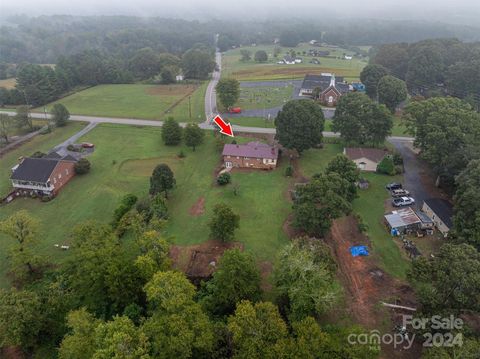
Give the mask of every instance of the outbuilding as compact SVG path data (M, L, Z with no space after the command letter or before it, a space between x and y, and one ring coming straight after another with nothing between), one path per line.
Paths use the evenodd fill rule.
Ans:
M422 222L413 209L409 207L401 209L390 212L384 216L386 224L387 224L393 236L394 235L403 234L415 231L421 228Z

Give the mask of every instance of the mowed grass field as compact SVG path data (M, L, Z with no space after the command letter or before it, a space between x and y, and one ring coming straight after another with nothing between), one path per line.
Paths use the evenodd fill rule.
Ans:
M268 79L288 79L303 78L305 74L319 74L323 72L332 72L339 76L343 76L349 81L359 79L359 75L364 66L366 66L368 59L353 58L352 60L346 60L342 58L344 53L348 55L353 55L353 52L339 48L332 48L314 47L308 44L301 44L293 48L303 60L302 64L286 65L276 63L292 48L281 47L281 52L277 58L273 57L273 50L276 45L260 46L248 46L227 51L223 56L222 61L222 77L234 77L239 80L249 80L254 81ZM303 55L303 50L307 53L310 48L326 51L330 51L330 57L315 57L320 61L319 65L308 63L314 58L307 55ZM253 60L253 55L260 50L264 50L267 52L269 59L266 63L258 63ZM243 48L252 52L252 60L245 62L240 61L241 57L240 52Z
M157 85L131 84L109 85L100 85L83 90L61 99L47 106L48 111L56 103L61 103L67 107L71 114L106 117L153 119L161 120L169 116L173 116L180 121L186 121L190 118L189 109L189 96L192 115L192 121L202 122L204 115L204 96L206 88L206 82L199 85L191 84Z
M0 80L0 88L12 89L15 87L16 83L16 79L14 78L6 78L8 79L4 79Z
M215 184L214 172L220 161L220 154L215 148L212 132L206 132L205 143L194 152L189 148L179 146L167 147L163 145L158 128L103 124L98 126L80 140L94 143L97 149L89 158L93 166L89 174L75 177L52 202L43 203L38 200L20 198L0 209L0 220L21 209L25 209L42 222L42 231L36 252L47 256L52 263L61 263L70 252L56 249L53 244L68 244L71 231L75 225L87 220L96 220L107 223L111 221L113 212L122 196L127 193L133 193L139 196L147 195L151 173L156 164L167 163L175 173L177 188L171 193L168 204L171 217L165 232L175 243L188 245L206 241L209 235L208 222L215 204L221 202L229 203L241 217L240 228L236 234L236 239L244 244L246 250L251 251L261 260L273 261L278 250L289 241L283 232L282 225L292 208L285 195L290 179L284 176L284 163L278 170L267 172L233 173L233 181L239 188L239 194L235 197L232 184L221 188ZM81 127L78 123L75 128L67 126L64 132L48 137L43 136L10 153L8 158L2 158L1 188L6 191L9 187L8 178L10 168L20 155L28 155L38 149L46 150L57 144ZM205 211L202 215L194 216L190 214L191 207L202 197L205 201ZM4 254L0 262L0 287L8 284L5 275L7 265ZM0 253L7 253L8 241L5 236L0 236ZM181 149L186 155L185 159L177 156Z

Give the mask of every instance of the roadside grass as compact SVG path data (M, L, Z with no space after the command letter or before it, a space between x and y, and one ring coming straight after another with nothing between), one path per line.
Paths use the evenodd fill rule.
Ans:
M165 114L165 117L171 116L175 118L178 122L197 122L199 123L205 121L205 94L208 84L208 80L198 87L192 95L185 98L170 111ZM190 106L189 103L189 98L190 96ZM191 120L190 117L190 110L191 112Z
M405 279L407 270L410 266L408 261L403 258L399 248L390 235L383 222L383 217L385 213L384 202L389 198L389 194L385 189L385 185L390 182L401 180L401 176L392 177L373 173L362 172L362 177L366 178L370 183L369 188L365 190L359 190L359 197L353 201L353 211L360 216L362 220L368 227L367 234L370 239L373 251L371 253L376 259L381 269L393 276L398 278Z
M270 108L274 107L281 106L289 100L291 99L293 88L292 84L287 86L275 87L241 87L240 98L236 105L242 108L242 110Z
M244 126L251 127L272 128L275 128L274 122L273 118L272 120L267 120L261 117L237 117L233 118L225 118L225 121L227 121L234 125Z
M348 80L358 80L362 68L367 64L368 60L366 59L353 58L352 60L343 60L343 54L352 55L354 52L339 48L332 48L314 47L308 44L299 44L297 47L293 48L303 60L302 64L288 65L276 64L291 48L281 47L281 52L277 58L273 57L273 50L276 45L258 46L247 46L227 51L224 55L222 61L222 76L235 78L239 80L251 80L249 81L268 79L288 79L303 78L306 73L319 74L323 72L333 72L339 76L343 76ZM319 65L309 63L314 57L303 55L303 51L307 51L311 48L330 51L330 57L315 57L320 61ZM265 63L256 63L253 59L254 52L265 49L270 59ZM240 52L243 48L252 52L252 60L245 62L240 61L241 57Z
M80 91L52 103L46 107L49 112L55 103L61 103L67 107L71 114L82 115L108 117L154 119L162 119L171 114L178 116L189 117L188 108L188 95L192 96L192 117L202 111L202 105L199 100L200 97L203 100L205 90L204 86L175 84L173 85L122 84L120 85L100 85ZM181 105L180 109L175 111L173 107Z
M233 195L233 184L221 188L215 184L214 172L220 161L220 154L215 148L212 133L207 131L204 143L195 152L183 146L167 147L162 144L159 128L105 124L101 124L79 140L95 143L95 152L88 158L92 164L91 172L83 176L76 176L51 202L43 203L38 200L19 198L0 209L0 220L21 209L26 209L43 224L40 244L34 249L55 264L61 264L70 252L56 249L53 244L69 244L69 235L75 225L86 220L95 220L105 223L111 222L113 212L122 196L127 193L133 193L139 196L147 195L150 175L157 163L168 163L176 175L177 185L169 197L169 210L171 218L165 230L167 236L172 237L173 243L184 244L200 243L208 239L209 231L207 226L214 204L225 201L241 216L240 227L236 234L236 239L244 244L246 249L262 260L273 260L277 251L289 241L281 228L291 209L284 194L291 179L284 177L284 164L277 170L268 172L258 171L232 174L233 182L239 186L239 196ZM63 136L58 133L53 137L37 139L14 151L6 161L2 158L1 189L8 189L8 170L20 155L29 154L37 150L46 150L61 142L70 135L80 129L80 124L73 124L78 128L65 127L71 131ZM188 212L194 203L201 197L205 197L205 214L194 217ZM8 286L5 274L8 263L3 259L0 263L0 287ZM0 253L6 253L8 246L7 239L0 235ZM181 149L186 155L185 159L177 157ZM252 139L238 139L242 142Z
M394 117L393 124L392 132L391 136L404 137L410 137L410 135L405 133L406 129L401 119L397 117ZM331 119L326 119L325 122L324 131L328 131L333 132L332 128L333 122Z
M371 183L367 190L359 190L359 197L353 201L353 211L362 218L362 221L368 226L367 235L369 236L371 243L373 249L371 253L377 260L378 265L386 272L396 277L404 279L410 262L403 257L396 243L393 241L383 223L383 217L385 213L384 206L385 201L390 197L384 186L389 182L400 181L400 177L390 177L374 173L362 172L361 176L365 178ZM330 160L343 151L343 144L325 144L323 149L311 149L304 152L301 157L299 162L302 175L309 178L317 173L323 172Z

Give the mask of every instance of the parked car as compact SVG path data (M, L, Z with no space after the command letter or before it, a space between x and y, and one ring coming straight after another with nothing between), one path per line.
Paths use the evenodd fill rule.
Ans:
M229 109L229 113L231 113L236 114L241 113L241 108L239 107L233 107Z
M85 142L81 144L81 147L86 148L94 148L94 144L90 143L87 143Z
M390 183L386 185L386 189L390 191L400 189L402 189L402 184L400 183L392 182L394 183Z
M391 191L391 195L393 198L402 197L406 197L410 196L410 192L408 190L402 189L395 189Z
M409 206L415 204L415 200L411 197L398 197L400 198L395 198L392 200L392 204L394 207L398 207Z

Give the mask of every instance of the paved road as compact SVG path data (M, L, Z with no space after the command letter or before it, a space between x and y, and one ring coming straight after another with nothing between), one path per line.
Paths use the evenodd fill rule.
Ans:
M62 156L69 154L69 152L67 149L68 146L75 143L82 137L89 132L94 128L95 128L98 123L99 122L90 122L87 126L75 134L65 141L53 148L53 150Z
M215 59L218 70L213 72L211 80L207 87L205 98L205 123L208 123L217 113L216 97L216 93L215 88L220 78L221 74L221 54L218 48L216 50Z

